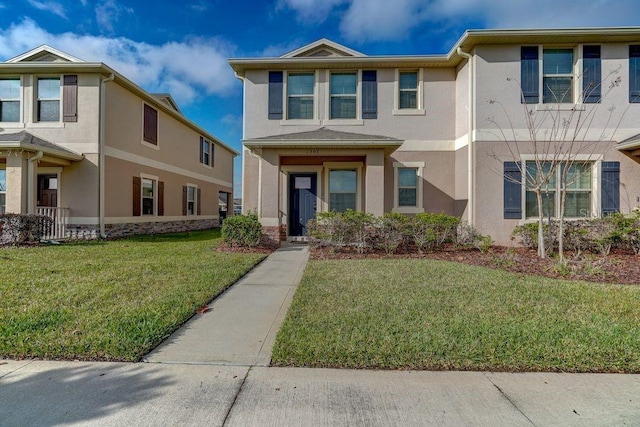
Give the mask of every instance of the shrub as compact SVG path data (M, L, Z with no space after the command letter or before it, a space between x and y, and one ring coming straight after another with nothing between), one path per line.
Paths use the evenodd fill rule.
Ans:
M442 213L438 214L428 213L421 213L413 217L408 225L408 229L410 236L414 241L419 252L421 253L425 250L431 250L442 247L444 243L453 241L456 236L456 230L460 222L459 218Z
M342 215L346 228L347 238L349 242L355 245L359 253L363 253L372 236L374 221L375 218L373 214L348 209Z
M222 226L221 232L223 240L228 244L232 246L251 247L257 246L260 242L262 235L262 226L259 221L256 213L250 213L246 215L234 215L225 219Z
M385 251L386 254L391 254L396 251L398 247L406 243L406 233L407 227L410 221L407 216L397 213L386 213L381 217L377 218L375 226L376 232L376 236L375 243L377 247Z
M29 214L0 214L0 243L7 243L16 245L33 242L39 242L51 227L53 222L51 218L43 215Z
M342 214L334 211L328 212L317 213L315 218L309 221L306 226L307 230L307 234L311 239L311 243L316 246L342 246L348 243L348 234L347 225L344 220Z
M493 242L490 236L479 233L477 229L470 224L460 222L456 229L456 244L461 247L478 249L483 252L487 252L493 244Z

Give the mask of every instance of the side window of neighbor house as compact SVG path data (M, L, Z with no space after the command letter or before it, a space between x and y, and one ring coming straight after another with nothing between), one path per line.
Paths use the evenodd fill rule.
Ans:
M20 78L6 78L4 79L0 79L0 122L20 122Z
M41 77L37 79L37 121L42 122L55 122L60 121L60 100L61 92L60 77Z
M6 205L6 170L4 169L0 169L0 214L1 214L5 213Z
M143 141L154 145L158 145L158 111L152 107L144 103L143 132Z
M640 103L640 45L630 45L629 48L629 103Z

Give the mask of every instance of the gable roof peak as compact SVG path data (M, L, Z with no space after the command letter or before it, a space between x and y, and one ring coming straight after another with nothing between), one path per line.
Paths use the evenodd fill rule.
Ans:
M7 60L6 63L29 62L69 62L80 63L85 61L47 45L44 44L33 49Z
M285 54L280 57L281 58L312 57L365 57L367 55L325 38L322 38L314 42L308 44Z

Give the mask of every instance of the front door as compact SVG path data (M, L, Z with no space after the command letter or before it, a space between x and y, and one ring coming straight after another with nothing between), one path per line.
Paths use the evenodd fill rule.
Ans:
M38 195L37 206L44 207L57 207L57 197L58 179L56 174L38 174Z
M306 225L309 220L315 217L316 209L316 195L317 175L314 173L297 173L289 175L289 235L294 236L305 236L307 232Z

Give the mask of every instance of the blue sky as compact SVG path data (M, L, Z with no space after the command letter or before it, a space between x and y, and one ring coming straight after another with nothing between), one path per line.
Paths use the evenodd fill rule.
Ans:
M234 148L241 152L242 85L234 76L226 60L231 57L277 56L316 40L325 37L369 55L400 54L435 54L447 52L466 29L497 28L532 28L640 25L640 3L635 0L537 0L276 0L254 1L232 0L170 0L140 1L110 0L0 0L0 62L43 44L47 44L85 60L104 62L151 92L170 92L188 117ZM240 196L240 158L236 162L236 196Z

